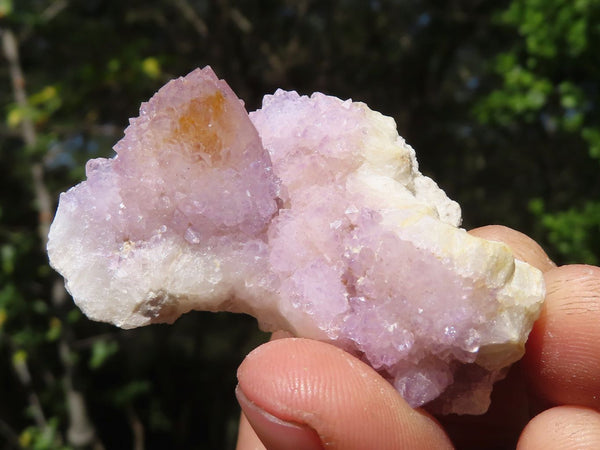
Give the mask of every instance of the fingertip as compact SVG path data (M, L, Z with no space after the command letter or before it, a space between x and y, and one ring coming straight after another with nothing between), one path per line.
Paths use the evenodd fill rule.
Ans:
M295 450L299 449L308 450L322 450L323 448L321 441L317 433L304 423L296 423L283 420L269 413L247 398L242 389L238 386L236 389L236 396L243 412L244 417L248 422L254 434L245 436L249 440L248 444L252 445L258 450L266 448L270 450Z
M266 450L264 445L248 421L245 415L242 410L240 417L238 432L238 439L237 443L236 450Z
M539 244L528 236L520 232L505 226L497 225L489 225L470 230L468 234L489 240L502 242L508 245L516 258L533 266L544 272L557 266L551 260Z
M280 339L263 345L248 355L238 370L239 386L248 400L269 414L283 421L304 425L316 431L325 447L346 450L369 448L387 449L406 448L451 448L451 444L443 431L431 417L411 408L389 384L371 368L343 350L326 343L304 339Z
M574 406L562 406L549 409L541 413L531 420L522 433L518 443L517 450L536 450L541 449L550 450L554 449L567 450L571 449L583 450L587 449L594 450L600 448L600 413L587 408Z
M523 364L530 385L540 398L553 404L574 404L600 409L600 310L600 268L586 265L570 265L555 268L545 273L547 295L540 317L534 326L529 338Z

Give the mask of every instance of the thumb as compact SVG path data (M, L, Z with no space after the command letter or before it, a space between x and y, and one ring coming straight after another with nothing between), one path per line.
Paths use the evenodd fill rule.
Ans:
M301 448L309 450L325 448L350 450L367 449L441 449L453 448L444 432L434 419L422 412L411 408L385 379L364 363L340 349L326 343L304 339L280 339L263 345L249 354L238 369L238 387L236 392L244 414L259 438L268 450L279 450ZM240 437L237 449L242 450L257 447L243 441L248 434Z

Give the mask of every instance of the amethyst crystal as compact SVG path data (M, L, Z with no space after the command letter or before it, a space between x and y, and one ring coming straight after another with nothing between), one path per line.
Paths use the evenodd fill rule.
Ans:
M413 407L423 405L442 413L481 413L486 411L492 386L524 352L524 345L545 294L540 271L516 259L505 245L476 238L460 229L460 209L432 180L419 173L414 150L399 137L393 120L369 109L366 105L317 93L309 97L282 91L265 97L262 109L249 114L225 82L218 79L209 67L168 83L141 107L139 118L132 119L123 139L115 147L116 157L87 162L87 180L62 194L47 246L51 263L65 278L67 289L88 317L128 328L159 322L171 322L188 310L233 311L253 314L266 331L283 329L300 336L331 342L360 357L387 378Z

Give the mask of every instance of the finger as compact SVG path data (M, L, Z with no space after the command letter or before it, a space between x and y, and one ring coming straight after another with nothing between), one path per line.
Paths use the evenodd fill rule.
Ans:
M540 449L551 450L565 450L574 449L581 450L595 450L600 448L600 413L583 407L567 406L553 408L545 411L534 418L523 431L516 450L536 450Z
M516 257L530 263L545 272L547 296L540 316L529 337L526 354L523 361L523 367L530 384L541 399L549 404L578 404L600 409L600 324L600 271L597 267L577 265L556 268L543 251L533 240L520 233L502 226L489 226L473 230L469 233L491 240L500 240L511 246Z
M555 268L545 273L547 295L540 317L536 323L528 340L526 354L523 360L523 366L532 387L539 396L553 404L573 404L600 409L600 268L586 265L571 265Z
M495 384L491 397L491 404L489 409L485 414L478 416L465 415L461 416L452 415L437 417L455 444L461 449L502 448L514 448L521 432L530 419L530 411L531 407L527 393L527 387L522 372L522 368L517 364L511 368L506 379L502 380ZM472 235L490 240L503 242L509 246L517 258L530 264L541 270L549 270L555 266L537 243L524 234L503 226L486 226L469 231ZM470 431L465 434L465 429Z
M390 384L364 363L338 348L322 342L303 339L281 339L263 345L249 354L238 369L238 395L243 411L268 450L280 450L290 448L371 449L409 449L451 448L451 444L443 431L432 418L408 405ZM304 442L304 446L289 444L289 435L296 442Z
M265 450L265 447L248 421L243 411L240 416L238 431L238 438L236 450ZM274 340L292 337L291 333L279 330L272 333L270 340Z
M556 267L545 252L538 243L526 235L510 228L498 225L490 225L470 230L469 234L489 240L503 242L509 246L517 259L524 261L544 272Z
M238 439L237 443L236 450L266 450L265 447L258 437L249 423L246 417L242 411L240 418L238 432Z

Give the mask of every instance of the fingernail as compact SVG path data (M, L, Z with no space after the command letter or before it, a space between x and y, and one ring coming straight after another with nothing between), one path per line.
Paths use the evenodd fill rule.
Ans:
M303 424L296 423L285 421L267 412L254 403L249 400L238 385L235 390L236 397L246 418L267 450L324 450L317 432L311 428Z

